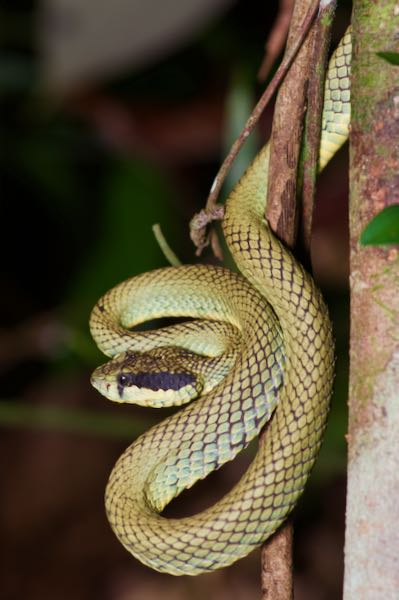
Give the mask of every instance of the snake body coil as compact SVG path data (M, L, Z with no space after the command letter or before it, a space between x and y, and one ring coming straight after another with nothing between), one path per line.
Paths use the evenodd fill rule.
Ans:
M311 277L271 232L264 220L269 149L265 147L229 196L223 222L224 236L242 276L222 268L200 265L164 268L127 280L104 295L93 309L90 323L92 334L100 348L114 359L94 372L92 382L103 394L116 401L134 401L155 406L184 403L198 396L197 400L145 433L124 452L112 471L106 493L106 509L111 525L123 545L138 559L157 570L173 574L195 574L229 565L263 542L283 522L301 494L320 447L327 416L332 387L334 355L330 321L325 304ZM172 498L232 458L253 439L267 422L255 459L237 485L219 502L195 516L168 520L159 514ZM351 40L348 32L331 59L326 87L320 158L320 169L347 137L350 110L349 83ZM195 320L150 332L131 332L129 328L143 321L163 316L188 316Z

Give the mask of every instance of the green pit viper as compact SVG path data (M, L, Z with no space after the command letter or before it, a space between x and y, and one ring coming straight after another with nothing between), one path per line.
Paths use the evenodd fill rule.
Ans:
M244 556L267 539L287 517L302 492L320 446L327 419L333 379L334 352L330 320L322 296L309 275L271 231L264 219L266 201L269 148L265 146L228 197L222 225L224 236L241 275L220 267L199 264L164 268L134 277L109 290L98 302L91 313L90 328L97 345L112 360L93 371L92 384L105 396L117 402L131 402L152 407L179 405L196 400L142 435L123 453L113 469L106 490L106 510L111 526L126 549L148 566L173 575L196 574L224 567ZM236 486L219 501L196 516L169 520L159 513L180 492L236 456L268 423L253 461ZM347 138L350 115L350 85L351 35L348 30L330 61L325 89L320 158L320 170ZM132 327L151 319L174 316L192 318L188 321L151 331L130 331Z

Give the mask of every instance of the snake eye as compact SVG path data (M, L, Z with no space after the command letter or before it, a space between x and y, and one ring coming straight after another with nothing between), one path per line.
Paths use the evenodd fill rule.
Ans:
M129 381L129 376L126 374L120 373L117 378L118 385L123 387L124 386L128 385Z

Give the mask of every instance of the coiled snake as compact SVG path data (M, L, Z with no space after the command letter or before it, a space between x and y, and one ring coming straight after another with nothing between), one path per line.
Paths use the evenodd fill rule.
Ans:
M152 406L181 405L196 397L195 401L142 435L123 453L112 471L106 491L106 508L109 521L122 544L139 560L157 570L173 574L195 574L229 565L262 543L279 527L295 504L302 491L319 449L327 417L332 386L334 354L330 322L325 304L311 277L272 233L264 220L268 158L268 146L264 147L230 195L225 208L222 231L242 276L219 267L196 265L159 269L127 280L106 293L94 307L90 321L91 332L100 349L113 360L95 370L91 383L111 400ZM255 459L237 485L213 506L190 518L167 519L159 514L170 500L213 470L230 460L254 438L269 419L266 432L262 437ZM320 170L347 137L350 109L349 74L352 42L348 31L330 61L326 87L320 157ZM146 320L172 316L193 317L190 321L152 331L142 332L128 329Z

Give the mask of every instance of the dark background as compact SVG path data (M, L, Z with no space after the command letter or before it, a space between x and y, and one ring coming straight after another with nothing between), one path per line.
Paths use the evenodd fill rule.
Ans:
M175 578L150 571L131 557L115 539L104 516L103 493L111 467L128 443L169 412L111 405L89 386L90 371L103 360L90 337L87 324L91 307L102 293L124 278L166 264L150 228L159 221L166 238L184 262L196 260L188 235L188 220L202 205L234 131L238 132L251 105L263 89L255 82L263 48L277 11L277 3L229 2L184 36L178 32L155 52L150 51L129 67L129 56L109 70L106 66L62 86L49 81L42 5L8 0L1 9L3 52L0 62L2 124L1 185L3 198L0 241L3 270L0 342L0 440L1 470L0 523L3 554L0 564L0 597L5 599L108 600L259 599L259 550L227 569L195 578ZM337 376L330 422L322 452L306 491L295 513L295 587L297 600L331 600L341 597L345 490L345 454L348 316L347 149L337 155L320 178L312 253L315 276L326 295L334 321L337 346ZM175 510L185 514L201 509L222 495L239 476L251 458L252 449L186 494ZM254 141L243 152L244 164L269 131L272 111L269 107ZM350 3L340 2L333 44L337 42L349 19ZM146 27L151 42L151 19L146 23L132 22L132 38L137 27ZM103 38L102 45L115 43Z

